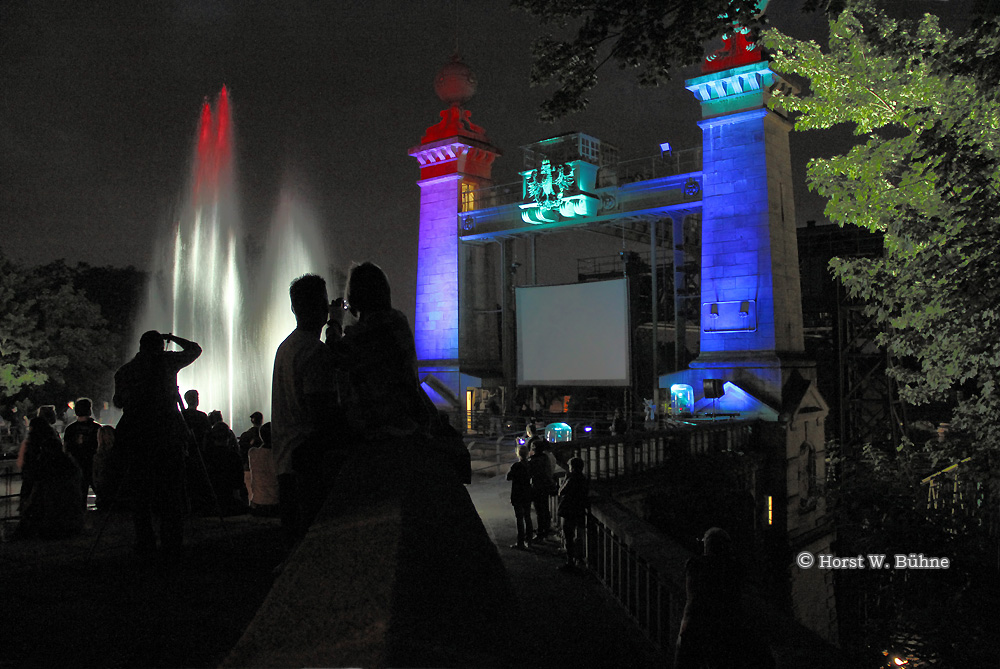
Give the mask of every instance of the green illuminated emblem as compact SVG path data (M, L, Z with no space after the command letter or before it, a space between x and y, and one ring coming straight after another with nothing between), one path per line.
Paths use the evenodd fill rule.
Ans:
M554 168L548 159L544 159L540 168L533 170L527 175L525 184L529 194L533 198L540 208L548 211L561 209L565 199L564 194L574 183L574 175L567 165L560 165Z

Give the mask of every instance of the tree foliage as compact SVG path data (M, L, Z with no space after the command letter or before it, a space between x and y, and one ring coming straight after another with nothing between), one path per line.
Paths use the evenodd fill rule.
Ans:
M860 140L847 154L809 162L809 186L827 198L826 216L840 225L859 225L885 234L885 247L882 259L836 259L832 268L853 295L864 300L882 330L878 341L900 364L891 371L901 386L900 398L914 405L945 399L958 387L973 391L958 402L952 426L973 436L972 443L994 451L1000 447L1000 341L995 335L1000 325L997 285L1000 280L1000 261L994 249L1000 228L1000 23L982 20L961 36L948 32L932 14L915 23L897 21L859 1L831 21L828 50L768 30L765 43L774 51L773 69L808 78L812 94L776 102L797 113L796 130L851 124Z
M50 379L47 370L66 365L66 358L47 358L37 352L37 318L33 313L37 302L29 296L28 281L19 268L5 258L0 257L0 391L6 396L13 396L26 387L38 386Z
M37 267L23 267L0 255L0 397L7 399L31 399L34 404L61 402L79 395L105 393L110 387L110 380L119 359L120 334L111 330L99 307L77 286L95 270L83 265L73 268L60 261Z
M847 550L917 552L954 558L948 577L929 581L862 575L884 590L884 601L866 604L864 611L896 636L911 630L925 654L937 653L948 666L979 666L974 653L988 646L996 618L981 615L983 584L994 583L1000 487L1000 398L997 391L1000 378L1000 257L996 253L1000 214L1000 22L982 18L961 35L943 29L934 15L915 21L897 21L866 1L855 1L830 21L829 46L796 40L769 29L763 36L775 71L809 80L807 95L771 99L795 114L796 130L824 129L847 123L859 140L846 154L809 161L808 186L827 198L826 215L838 225L858 225L885 235L882 258L835 258L830 267L852 295L864 302L880 333L876 340L895 362L889 372L899 384L900 398L913 406L944 401L954 408L947 437L916 445L906 439L892 454L869 448L858 459L844 462L841 480L830 488L838 498L839 534ZM955 469L936 477L944 482L940 507L928 508L927 474L954 463ZM941 621L943 605L954 613Z
M757 0L704 0L700 2L685 0L606 0L602 2L584 2L580 0L512 0L512 5L533 15L550 30L535 42L531 81L533 85L556 84L556 90L541 106L540 117L548 121L585 109L588 103L587 94L598 82L598 70L613 60L621 69L634 71L640 85L653 86L669 80L673 70L700 62L706 56L704 42L721 37L736 24L755 30L762 24Z

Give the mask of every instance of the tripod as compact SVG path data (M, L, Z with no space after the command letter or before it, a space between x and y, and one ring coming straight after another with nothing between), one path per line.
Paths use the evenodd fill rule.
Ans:
M193 514L191 513L187 485L188 463L192 457L197 464L197 473L207 487L213 508L217 511L220 523L224 530L228 529L224 519L222 508L211 482L201 451L190 428L184 420L181 413L181 419L187 439L181 466L183 507L187 510L189 522L193 523ZM119 485L114 498L108 507L87 557L88 562L91 560L114 510L120 505L124 494L135 487L136 478L133 466L136 453L130 453ZM178 390L175 395L176 406L180 413L184 407ZM225 536L231 545L232 537L226 532ZM122 448L117 443L115 448Z

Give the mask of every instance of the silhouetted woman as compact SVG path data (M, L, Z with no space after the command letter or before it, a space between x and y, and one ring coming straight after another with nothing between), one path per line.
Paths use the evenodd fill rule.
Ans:
M97 438L98 443L97 452L94 457L93 482L96 498L96 505L99 510L109 510L117 502L123 501L119 498L119 492L125 467L121 451L115 448L115 427L108 425L102 425L98 431Z
M84 509L81 490L82 473L80 467L70 455L64 452L62 442L52 425L44 418L36 417L29 424L29 432L24 444L23 457L20 461L23 475L33 482L27 497L22 499L21 520L15 533L16 538L63 538L80 532L84 522Z
M337 299L332 306L327 331L327 342L334 354L336 366L347 379L341 389L343 404L350 427L368 440L379 440L428 432L437 418L437 411L420 387L417 369L417 359L413 335L405 315L392 307L389 283L383 271L374 263L366 262L353 268L348 281L347 302L351 312L359 319L356 324L342 328L343 302Z

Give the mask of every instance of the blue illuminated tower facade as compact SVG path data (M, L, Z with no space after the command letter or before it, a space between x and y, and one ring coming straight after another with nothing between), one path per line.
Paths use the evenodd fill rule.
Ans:
M804 550L816 554L830 553L836 532L826 513L826 501L814 482L825 479L825 418L829 409L817 389L815 364L805 358L801 293L789 142L790 122L780 109L768 109L769 97L777 90L790 88L769 66L754 49L744 45L706 58L703 76L686 81L686 86L701 102L703 163L700 354L679 378L700 391L706 378L729 382L723 401L748 407L757 401L757 414L766 419L761 428L762 443L768 444L772 464L757 472L768 500L769 540L790 556ZM833 584L829 572L803 570L784 565L787 575L787 596L797 620L833 642L837 638L836 611Z
M791 125L782 112L768 109L766 104L775 87L788 86L762 61L714 71L685 83L701 103L703 120L699 122L703 135L703 181L700 354L689 370L693 377L730 379L773 406L780 406L781 389L793 371L811 378L813 367L803 360L804 344L792 180L788 135Z
M456 56L437 73L434 90L449 107L441 112L441 122L427 129L419 145L409 151L420 163L420 213L414 333L421 378L428 384L425 388L438 403L453 403L465 393L460 368L460 298L463 287L463 266L458 224L460 211L470 207L474 192L491 184L492 165L500 151L491 144L483 129L471 122L471 113L461 107L474 94L476 85L474 73Z

